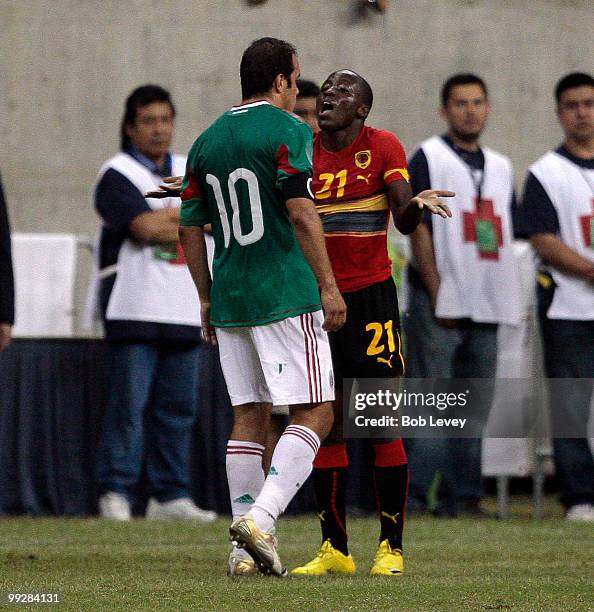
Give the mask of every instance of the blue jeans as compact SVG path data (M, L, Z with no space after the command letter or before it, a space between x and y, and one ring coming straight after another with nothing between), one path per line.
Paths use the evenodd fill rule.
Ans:
M191 434L197 411L197 390L201 345L139 343L114 343L108 345L108 377L109 393L97 457L97 480L101 494L111 490L131 497L141 477L142 464L145 457L150 494L161 502L188 496ZM145 415L149 425L144 431Z
M538 291L539 312L542 331L546 373L549 378L580 378L589 379L589 384L575 385L563 389L563 397L556 397L556 389L552 386L550 397L551 421L553 425L557 419L566 420L579 424L586 432L592 395L594 372L594 321L580 321L548 319L546 313L553 297L554 289L544 289L539 286ZM587 503L594 504L594 462L587 438L559 438L553 437L554 462L560 487L560 501L567 508L577 504Z
M410 285L410 298L408 312L404 321L407 345L407 378L494 378L496 372L497 350L497 325L476 323L464 320L457 329L445 329L437 324L429 296L425 289L419 286L416 282ZM482 495L481 478L481 438L450 438L434 439L418 438L405 440L410 472L409 498L411 506L421 509L425 508L427 493L438 470L442 478L442 505L454 506L459 502L477 502Z

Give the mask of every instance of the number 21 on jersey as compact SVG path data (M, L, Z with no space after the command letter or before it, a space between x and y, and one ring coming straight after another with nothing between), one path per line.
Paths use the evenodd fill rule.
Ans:
M319 179L325 183L315 194L316 199L326 199L332 196L332 187L336 178L338 181L336 193L336 198L340 198L344 196L344 190L347 180L347 170L344 169L335 174L329 173L323 173L319 175Z

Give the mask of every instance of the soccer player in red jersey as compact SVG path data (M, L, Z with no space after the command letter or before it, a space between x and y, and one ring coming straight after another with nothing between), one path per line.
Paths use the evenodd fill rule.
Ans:
M391 214L398 230L405 234L412 232L421 220L424 208L444 218L452 215L439 198L453 196L449 191L427 190L414 197L411 191L404 148L393 133L364 125L373 101L371 86L359 75L347 69L330 74L322 86L318 102L318 119L321 131L315 136L313 189L317 208L323 223L327 249L338 284L348 308L347 324L329 336L336 380L335 425L318 453L314 463L314 484L322 531L322 545L316 557L306 565L294 569L292 573L300 575L350 574L355 572L355 563L349 553L345 517L345 493L348 458L342 431L342 390L342 378L391 378L401 376L404 372L399 326L398 302L387 249L388 222ZM375 455L374 476L381 523L378 551L371 571L371 575L397 575L403 573L402 540L403 520L408 477L406 456L401 439L373 441Z

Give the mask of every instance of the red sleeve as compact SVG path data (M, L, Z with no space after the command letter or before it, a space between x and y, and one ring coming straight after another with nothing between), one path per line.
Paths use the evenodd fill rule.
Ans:
M200 188L199 183L192 170L189 163L188 163L186 167L186 174L182 182L182 190L181 197L182 201L186 201L194 199L200 199L201 197Z
M398 180L410 181L406 156L404 149L398 138L392 132L381 130L377 135L378 148L381 150L383 162L382 168L383 172L383 180L386 185Z
M289 175L298 173L299 171L290 164L289 157L289 150L286 144L282 143L279 147L276 153L276 157L277 167L280 173L290 174Z

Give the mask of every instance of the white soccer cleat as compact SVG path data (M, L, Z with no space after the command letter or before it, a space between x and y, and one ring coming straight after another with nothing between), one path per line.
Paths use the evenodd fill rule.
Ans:
M99 498L99 513L102 518L121 521L129 521L131 518L130 503L125 495L115 492L108 492Z
M283 577L287 576L288 572L283 566L277 551L277 541L274 535L262 531L257 527L249 514L235 520L231 525L229 530L231 542L235 547L245 549L253 559L261 573Z
M204 523L210 523L216 520L217 516L216 512L200 508L189 498L180 498L161 503L153 497L149 501L146 512L146 519L163 520L192 520Z
M246 577L256 575L258 574L258 567L253 559L246 550L234 546L229 556L228 565L228 570L227 574L230 576L241 576Z
M575 522L594 522L594 505L585 503L587 504L577 504L570 507L567 511L565 516L565 520Z

